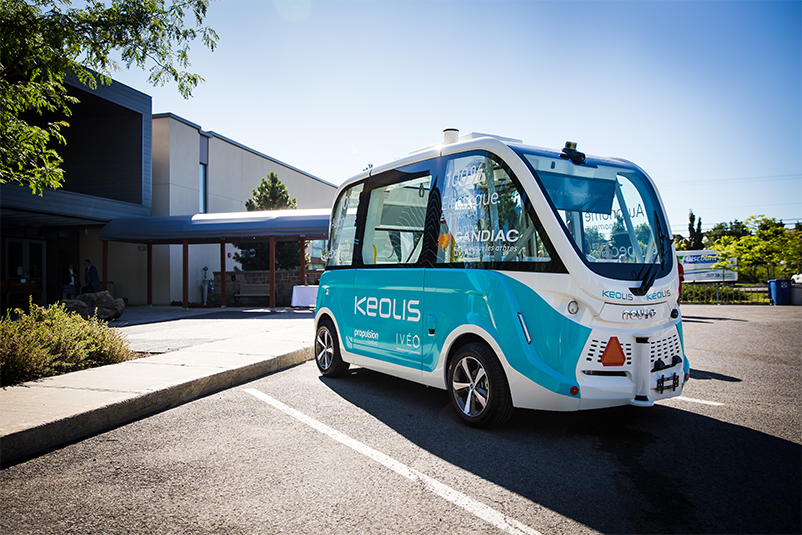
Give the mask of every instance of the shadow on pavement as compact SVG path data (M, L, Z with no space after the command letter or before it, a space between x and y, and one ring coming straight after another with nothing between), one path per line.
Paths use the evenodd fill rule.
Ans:
M726 382L741 382L742 379L713 372L704 371L691 368L690 372L690 376L692 379L707 380L718 380Z
M749 322L747 320L739 319L735 318L717 317L691 316L683 316L682 320L683 322L698 323L710 323L720 321Z
M462 425L453 411L445 391L429 388L358 367L345 379L319 379L340 396L369 413L423 449L451 463L584 525L604 533L800 533L802 496L800 482L802 446L754 430L660 404L650 409L630 407L571 413L518 410L506 426L491 430L477 430Z

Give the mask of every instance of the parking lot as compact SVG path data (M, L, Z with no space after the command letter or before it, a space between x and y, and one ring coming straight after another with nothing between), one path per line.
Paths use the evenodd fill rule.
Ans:
M683 305L685 346L693 371L682 397L646 409L631 407L576 413L518 411L505 427L484 431L461 426L443 392L359 368L343 379L321 379L312 361L218 393L82 441L1 471L2 533L543 533L800 533L802 510L802 433L800 426L802 366L802 307Z

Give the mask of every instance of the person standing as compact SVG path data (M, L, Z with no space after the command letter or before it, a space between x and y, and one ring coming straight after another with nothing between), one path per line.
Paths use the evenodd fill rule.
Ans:
M86 285L82 289L82 293L97 293L100 288L100 282L97 270L91 263L90 259L86 259L84 263L85 265L85 275L84 280Z
M62 280L62 288L63 294L62 299L74 299L76 294L78 293L78 275L77 270L75 270L73 262L69 262L63 273Z

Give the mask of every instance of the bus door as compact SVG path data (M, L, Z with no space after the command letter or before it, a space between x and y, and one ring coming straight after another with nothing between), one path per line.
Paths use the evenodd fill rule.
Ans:
M566 273L517 179L501 160L482 150L452 155L443 164L442 180L438 187L442 196L435 268L427 271L425 284L427 293L425 316L429 326L431 348L426 351L422 367L425 372L434 370L446 336L462 324L475 325L498 337L498 343L503 346L525 335L519 328L526 321L530 325L528 335L536 336L541 324L536 316L524 318L518 306L510 306L507 295L499 283L503 276L499 272L520 272ZM526 356L518 349L511 351L510 358L526 361ZM532 302L538 302L532 290Z
M433 178L428 169L421 170L419 164L381 174L371 179L366 197L368 203L361 249L363 267L357 270L354 277L353 332L354 349L359 355L372 359L371 366L380 369L386 364L398 373L398 366L409 368L411 377L419 377L422 357L424 268L422 264L425 220Z
M337 200L331 217L328 248L326 255L326 270L321 278L317 304L317 310L329 309L336 319L343 350L351 354L354 350L351 309L351 305L354 295L354 266L358 265L357 230L360 208L360 200L364 187L364 181L351 186L342 192Z

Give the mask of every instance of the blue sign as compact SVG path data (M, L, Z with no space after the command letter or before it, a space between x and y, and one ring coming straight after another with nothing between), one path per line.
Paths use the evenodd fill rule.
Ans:
M559 210L563 210L607 214L611 214L616 181L603 179L592 179L580 177L575 177L539 172L538 174L544 187L555 206Z

